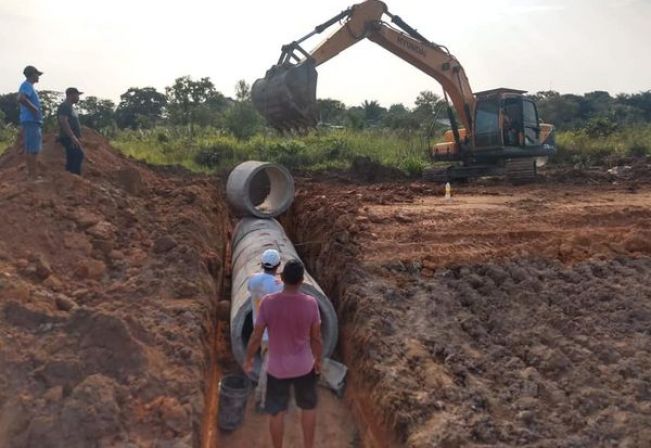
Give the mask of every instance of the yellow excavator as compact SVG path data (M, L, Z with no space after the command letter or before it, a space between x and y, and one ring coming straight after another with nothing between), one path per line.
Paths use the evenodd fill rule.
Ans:
M322 24L300 39L282 47L282 53L277 63L268 70L264 78L256 80L252 87L252 97L255 107L265 118L269 125L281 131L304 129L316 126L320 118L316 97L317 73L316 68L361 40L367 38L434 78L442 85L451 129L445 133L445 142L437 144L431 149L432 160L456 162L445 168L426 170L425 179L442 181L490 175L506 174L513 181L526 181L535 177L537 166L555 152L554 129L552 125L541 123L535 102L525 96L526 91L502 88L473 93L463 67L445 46L432 43L398 16L390 13L385 3L378 0L367 0L349 8ZM312 52L305 51L300 43L338 23L342 25Z

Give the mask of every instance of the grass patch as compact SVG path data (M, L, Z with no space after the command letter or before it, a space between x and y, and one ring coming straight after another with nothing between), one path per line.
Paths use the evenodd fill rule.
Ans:
M228 170L246 160L261 160L279 163L290 169L312 172L333 169L347 169L356 157L368 157L382 165L399 168L409 175L418 176L429 163L428 146L418 135L378 129L360 131L346 130L316 130L304 135L281 136L271 132L257 135L248 140L238 140L228 134L215 129L204 129L191 140L182 131L160 128L147 131L126 131L118 133L112 141L113 145L127 155L154 164L173 164L200 171L217 171Z
M9 148L15 141L18 131L16 127L9 125L2 126L0 122L0 155L7 151Z
M180 165L192 170L206 172L227 171L245 160L260 160L277 162L293 170L308 172L350 168L352 161L359 157L366 157L381 165L400 169L410 177L419 178L424 169L430 166L429 149L432 143L417 134L386 129L353 130L349 129L319 129L304 135L281 136L271 131L260 133L248 140L239 140L219 129L207 128L199 130L191 141L185 129L157 128L146 131L120 131L115 136L112 144L126 154L153 164L168 165ZM558 152L552 159L552 163L586 166L603 165L610 166L622 163L632 157L651 156L651 125L640 125L623 128L609 127L606 132L596 132L591 127L581 130L558 132L556 137Z
M641 125L613 130L606 135L591 133L589 129L585 129L574 131L567 131L558 133L556 138L558 151L553 160L559 163L566 163L583 166L602 165L611 165L620 163L625 158L651 156L651 125Z

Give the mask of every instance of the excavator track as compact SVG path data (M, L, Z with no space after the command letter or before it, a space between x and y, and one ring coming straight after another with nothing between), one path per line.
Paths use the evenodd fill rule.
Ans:
M525 183L534 181L537 175L536 160L535 158L520 158L516 159L510 159L506 161L505 171L507 179L511 182L517 184Z

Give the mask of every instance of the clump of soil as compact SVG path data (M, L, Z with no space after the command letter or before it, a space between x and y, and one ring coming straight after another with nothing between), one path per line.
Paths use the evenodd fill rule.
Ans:
M651 249L645 224L651 214L648 189L632 192L623 187L546 187L472 186L456 189L452 202L427 193L427 184L394 187L302 184L291 217L286 223L311 271L337 305L342 330L340 349L350 369L349 397L363 401L367 412L394 430L398 446L420 447L493 446L571 447L580 446L619 446L642 447L651 445L651 301Z
M351 344L360 348L352 355L361 360L358 364L377 393L372 397L409 447L473 445L478 444L522 446L600 446L608 439L618 446L647 446L651 441L651 354L648 349L651 343L651 288L647 280L651 271L650 257L583 262L571 267L545 260L522 260L474 265L438 270L432 279L405 274L389 275L383 269L349 289L340 306L348 318Z
M212 324L218 290L214 280L223 266L224 242L229 223L219 187L209 178L152 168L118 154L101 135L85 128L82 141L86 150L83 178L63 172L63 149L54 142L54 135L47 135L41 161L45 176L44 182L28 182L17 147L12 148L0 158L0 204L4 218L0 222L0 429L0 447L191 446L197 439L204 401L203 386L206 351L205 340Z

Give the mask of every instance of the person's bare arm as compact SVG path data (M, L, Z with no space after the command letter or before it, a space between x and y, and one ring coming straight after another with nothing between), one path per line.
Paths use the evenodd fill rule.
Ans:
M58 115L58 121L61 127L64 131L66 135L70 138L73 143L74 147L81 147L80 143L78 139L73 132L70 126L68 117L64 115Z
M256 325L247 347L246 359L244 365L245 374L251 371L253 367L253 359L255 355L259 349L261 345L263 335L266 327L263 325Z
M310 344L311 350L315 360L315 371L318 375L321 371L322 351L322 340L321 335L320 322L312 324L310 331Z

